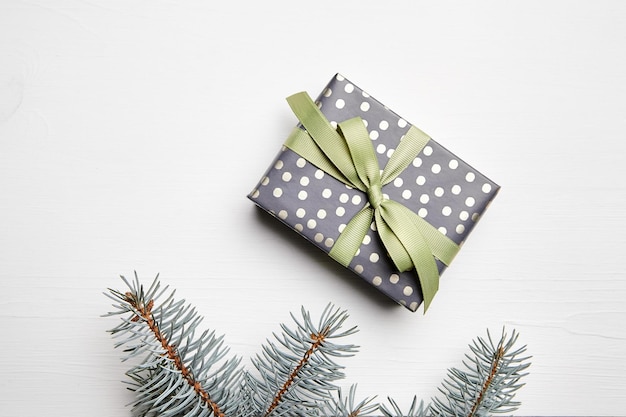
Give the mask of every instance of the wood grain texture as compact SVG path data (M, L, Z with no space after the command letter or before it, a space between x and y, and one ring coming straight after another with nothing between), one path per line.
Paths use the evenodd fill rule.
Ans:
M358 382L361 395L393 396L407 406L414 394L426 399L433 396L448 367L459 365L470 340L488 329L517 328L534 361L519 397L523 404L517 415L623 415L626 404L625 258L626 166L626 3L618 1L430 2L317 1L306 6L282 0L258 2L83 1L4 1L0 3L0 332L2 336L0 416L127 416L130 396L121 382L125 368L106 331L117 323L99 316L110 309L102 291L123 285L117 276L137 272L148 281L158 274L203 313L206 325L224 334L234 353L247 358L302 305L319 314L329 300L349 310L360 332L352 338L362 352L346 360L348 383ZM440 291L426 317L396 306L245 200L295 122L283 98L302 89L315 95L338 70L500 184L503 189L442 279Z

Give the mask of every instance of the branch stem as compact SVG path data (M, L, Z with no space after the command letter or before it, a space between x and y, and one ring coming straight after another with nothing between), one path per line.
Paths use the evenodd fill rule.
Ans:
M497 373L498 367L501 360L504 355L504 350L502 346L498 346L496 353L494 356L492 365L489 376L485 381L480 392L478 397L474 403L468 417L473 417L477 411L482 401L494 378Z
M326 336L329 329L325 329L322 332L310 335L312 341L311 345L300 360L297 365L292 371L280 390L278 391L268 409L263 416L268 417L271 413L281 402L283 397L291 386L302 369L308 362L313 353L321 346Z
M181 373L187 383L194 388L194 390L204 404L206 404L212 410L214 417L225 417L224 413L217 404L210 397L207 391L202 387L200 382L196 380L191 370L184 364L182 359L179 355L174 345L170 344L166 337L159 328L153 316L152 311L154 304L154 300L150 300L148 304L138 303L136 297L128 291L125 295L128 303L136 310L137 314L132 320L136 321L140 318L143 319L157 340L165 351L168 358L173 361L176 367Z

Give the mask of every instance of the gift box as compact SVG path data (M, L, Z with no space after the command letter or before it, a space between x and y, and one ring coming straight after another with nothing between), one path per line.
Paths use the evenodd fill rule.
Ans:
M249 199L398 303L415 312L424 300L426 310L438 287L438 280L499 190L499 186L341 75L336 74L314 102L303 92L287 99L300 121L251 193Z

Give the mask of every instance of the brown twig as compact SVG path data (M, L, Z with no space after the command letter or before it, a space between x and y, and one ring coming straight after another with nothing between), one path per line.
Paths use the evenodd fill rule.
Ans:
M288 390L290 386L294 383L295 379L301 370L308 362L311 356L322 344L329 330L327 327L325 330L320 333L310 335L312 341L311 345L297 365L292 371L286 381L277 393L265 414L264 417L268 417L271 412L279 405L284 395Z
M474 403L468 417L473 417L477 410L491 384L493 379L497 372L498 366L500 361L504 355L504 350L502 346L498 346L497 352L494 356L492 367L489 375L487 379L484 383L478 397Z
M181 358L178 354L174 345L169 344L167 339L160 330L153 316L152 311L154 304L154 300L150 300L147 305L138 302L131 292L127 292L125 295L128 303L138 312L137 316L133 317L131 321L137 321L141 318L145 321L147 325L161 345L165 351L168 358L172 360L179 371L189 385L193 387L195 392L201 399L212 411L215 417L225 417L225 415L218 405L210 397L208 393L204 390L199 381L195 380L192 372L183 362Z
M358 409L353 411L347 416L350 417L358 417L360 413L361 409L360 408Z

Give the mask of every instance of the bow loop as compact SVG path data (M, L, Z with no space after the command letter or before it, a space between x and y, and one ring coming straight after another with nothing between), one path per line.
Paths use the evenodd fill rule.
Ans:
M425 133L411 126L394 151L381 174L376 155L362 120L358 117L341 122L336 131L306 93L298 93L286 99L306 131L296 127L285 143L286 146L338 180L365 193L369 203L364 207L348 222L328 254L343 265L348 266L358 250L373 221L383 244L398 271L402 272L415 268L424 300L424 312L428 308L438 288L439 275L435 257L448 266L460 248L456 244L419 216L402 204L384 197L382 187L395 179L418 155L430 139Z

